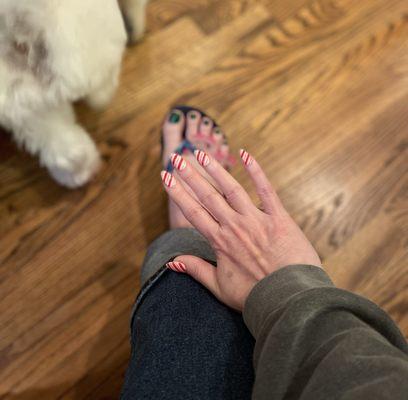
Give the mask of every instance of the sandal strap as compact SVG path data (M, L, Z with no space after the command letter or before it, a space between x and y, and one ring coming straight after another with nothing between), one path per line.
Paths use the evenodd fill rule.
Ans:
M188 140L186 139L181 142L181 144L172 152L181 155L187 151L188 151L194 154L194 152L197 148ZM166 170L167 172L172 173L174 169L173 165L169 159Z

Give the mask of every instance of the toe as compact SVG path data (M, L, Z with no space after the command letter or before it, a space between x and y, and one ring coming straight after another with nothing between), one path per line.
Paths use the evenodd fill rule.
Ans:
M215 150L218 150L223 143L224 141L224 136L220 128L218 127L214 127L212 131L211 138L212 142L215 144Z
M203 136L206 139L210 140L213 128L214 125L212 120L206 116L202 118L199 128L199 134Z
M182 112L181 111L177 109L172 109L168 114L164 122L163 129L165 135L169 132L178 131L184 127L184 116Z
M230 150L228 145L224 140L223 142L220 146L217 152L217 156L216 157L221 164L225 167L228 165L229 154Z
M176 109L172 109L168 114L164 122L163 127L163 165L167 165L168 160L171 154L180 144L182 140L182 136L185 122L184 114L180 111Z
M200 120L201 122L201 116L199 112L194 110L190 110L187 114L186 138L191 142L193 142L197 140L197 134L199 130Z
M224 136L220 128L218 127L213 127L213 128L208 141L205 142L207 142L207 146L205 146L206 150L212 155L216 157L220 149L220 148L224 141Z

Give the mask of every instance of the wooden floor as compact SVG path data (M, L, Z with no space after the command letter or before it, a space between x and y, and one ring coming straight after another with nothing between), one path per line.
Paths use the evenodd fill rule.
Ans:
M408 3L403 0L198 0L151 0L148 19L149 31L144 42L126 52L121 86L109 110L98 114L78 105L78 116L97 142L105 163L94 183L81 190L69 191L57 186L37 164L36 160L17 150L6 134L0 134L0 398L9 400L48 399L114 399L118 396L129 354L128 335L129 312L138 289L138 273L148 243L166 229L165 199L159 176L159 129L162 117L172 103L185 103L201 106L221 122L235 150L245 146L261 162L286 205L316 247L336 284L369 297L392 315L407 336L408 332L407 256L408 240L408 182L407 178L408 114ZM237 167L233 174L253 193L243 169Z

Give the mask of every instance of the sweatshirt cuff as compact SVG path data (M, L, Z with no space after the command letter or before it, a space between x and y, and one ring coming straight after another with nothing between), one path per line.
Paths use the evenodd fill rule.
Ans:
M270 314L288 301L292 297L300 293L311 289L325 287L333 287L334 285L327 274L322 268L310 265L290 265L279 270L269 275L257 283L251 291L246 301L243 312L243 318L248 328L256 339L262 327L263 323Z

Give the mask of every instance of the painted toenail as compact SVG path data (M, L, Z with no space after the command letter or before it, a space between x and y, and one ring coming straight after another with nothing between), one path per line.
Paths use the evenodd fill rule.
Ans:
M197 118L197 115L194 113L192 113L189 115L190 119L194 119L193 120Z
M174 167L175 168L180 171L184 170L186 167L186 162L179 154L175 154L175 153L171 155L171 162Z
M220 129L221 128L216 127L218 128L215 128L213 132L214 132L215 135L221 135L222 133Z
M176 112L171 112L170 116L169 117L169 122L172 123L178 123L180 120L180 114Z
M208 126L210 123L211 122L207 119L203 119L203 121L204 125Z

